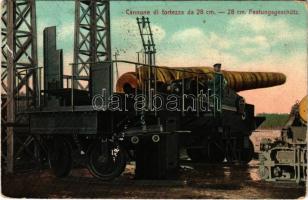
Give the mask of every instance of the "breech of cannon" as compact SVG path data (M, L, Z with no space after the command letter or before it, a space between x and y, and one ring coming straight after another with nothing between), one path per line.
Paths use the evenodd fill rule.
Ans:
M227 82L227 87L228 87L238 92L239 91L247 90L270 87L279 85L284 84L286 80L286 76L284 74L275 72L243 72L221 70ZM174 68L162 67L160 68L156 68L156 72L152 67L152 73L154 77L156 73L156 79L158 83L163 84L168 84L176 80L187 79L198 79L199 82L206 84L208 80L213 79L214 75L214 70L210 67L192 67ZM149 67L141 67L135 72L128 72L123 74L117 81L116 88L118 92L124 92L124 89L141 89L147 85L144 85L148 79L149 73Z

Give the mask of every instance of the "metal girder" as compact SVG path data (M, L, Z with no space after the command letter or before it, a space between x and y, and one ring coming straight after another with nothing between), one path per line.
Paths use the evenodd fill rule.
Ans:
M90 75L90 63L101 61L111 61L110 30L110 19L109 0L75 0L75 30L74 53L74 63L75 63L73 71L75 77L74 88L89 89L89 81L80 80L79 77L88 76Z
M1 17L2 25L1 33L2 37L2 57L1 68L2 66L1 82L2 90L1 119L2 138L6 138L2 141L2 145L6 147L6 152L2 151L3 157L7 161L4 163L8 172L13 172L14 160L14 149L19 148L14 146L14 127L10 126L6 126L6 124L14 124L22 119L19 119L17 105L25 105L25 110L36 105L36 100L38 92L36 87L37 83L37 78L36 69L32 69L37 67L37 48L36 25L35 0L8 0L1 3L2 9L2 13ZM27 101L27 103L21 102L22 101ZM27 98L19 98L24 96Z

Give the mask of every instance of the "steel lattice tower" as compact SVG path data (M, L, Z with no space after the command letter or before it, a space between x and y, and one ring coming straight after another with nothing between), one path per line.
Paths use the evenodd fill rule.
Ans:
M90 63L101 61L111 61L110 29L110 17L109 0L75 0L75 30L74 53L74 63L75 63L73 72L76 78L75 79L74 87L82 89L89 89Z
M1 76L2 94L2 100L1 107L2 115L1 119L2 125L2 146L5 146L5 151L2 151L2 158L7 168L7 172L13 172L14 166L14 161L16 146L14 149L14 143L18 141L24 145L32 142L28 138L26 142L14 139L14 130L13 126L18 125L23 119L17 115L20 109L28 109L36 105L36 100L38 92L36 87L37 83L37 49L35 0L8 0L6 1L2 1L2 15L1 19L2 23L1 36L2 34L2 72ZM21 152L19 149L17 153Z

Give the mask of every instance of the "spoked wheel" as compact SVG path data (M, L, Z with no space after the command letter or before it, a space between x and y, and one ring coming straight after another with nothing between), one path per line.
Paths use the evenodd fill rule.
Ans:
M63 177L67 176L70 172L72 167L72 150L71 143L64 137L59 136L54 138L50 145L48 149L48 152L49 164L55 176L59 177Z
M252 142L249 138L248 143L248 147L244 148L242 148L241 153L241 158L240 156L241 160L240 161L246 164L250 162L252 160L254 153L254 147Z
M111 180L117 177L124 171L126 164L126 157L125 153L123 149L119 144L112 142L107 141L109 142L96 142L92 143L88 149L87 154L87 166L90 172L96 177L106 181Z

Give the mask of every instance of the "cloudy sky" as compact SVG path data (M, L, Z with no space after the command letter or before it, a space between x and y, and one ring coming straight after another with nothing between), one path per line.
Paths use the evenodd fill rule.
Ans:
M249 9L260 10L297 10L299 15L281 15L275 16L242 14L238 15L217 14L213 15L187 15L179 16L149 15L154 34L154 38L157 48L157 64L167 66L209 66L221 61L225 70L252 71L266 71L281 72L287 75L287 82L283 85L265 89L258 89L239 93L245 97L247 102L255 104L257 113L265 112L270 113L288 113L296 100L300 100L307 92L307 8L303 2L288 1L274 2L219 2L215 1L205 2L200 1L194 2L172 2L111 1L111 24L112 52L119 51L119 58L136 61L136 52L142 49L141 42L136 21L136 15L126 15L126 9L135 10L184 10L182 11L201 9L212 10L216 12L231 9L248 11ZM64 49L64 60L66 71L70 71L68 64L73 62L74 1L37 1L37 22L40 65L42 65L42 34L44 27L57 26L58 48ZM120 66L120 73L124 73L129 68Z

